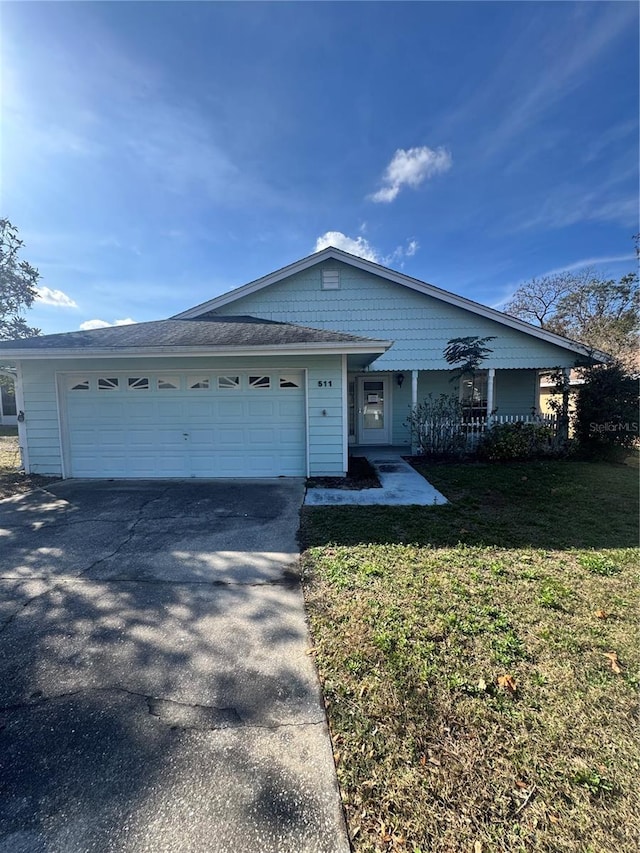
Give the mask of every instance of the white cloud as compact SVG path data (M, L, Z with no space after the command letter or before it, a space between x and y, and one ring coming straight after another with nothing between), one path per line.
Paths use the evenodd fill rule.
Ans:
M362 236L352 238L339 231L328 231L316 240L314 253L331 246L373 262L388 266L398 262L402 268L404 257L410 257L416 254L419 248L419 242L414 239L408 240L406 247L398 246L389 254L383 254L373 246Z
M378 253L364 237L351 238L339 231L328 231L317 239L315 246L314 253L331 246L373 262L380 263L380 257Z
M45 286L37 287L37 301L47 305L64 308L78 308L77 303L61 290L49 288Z
M134 324L136 321L130 318L116 320L112 323L99 319L87 320L80 324L79 329L85 331L115 326L120 326Z
M383 176L383 186L377 191L369 196L372 201L388 203L394 200L404 186L416 188L426 179L445 172L451 168L452 162L451 154L443 147L432 149L427 146L406 149L397 149Z

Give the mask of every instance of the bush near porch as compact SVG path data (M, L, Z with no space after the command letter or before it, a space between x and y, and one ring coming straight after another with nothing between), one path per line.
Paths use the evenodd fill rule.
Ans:
M636 853L640 820L640 746L637 735L637 694L640 678L638 641L638 456L631 465L554 461L507 465L459 464L424 466L426 477L453 502L445 507L304 508L302 523L304 589L316 657L328 711L341 790L355 851L425 852L563 851Z

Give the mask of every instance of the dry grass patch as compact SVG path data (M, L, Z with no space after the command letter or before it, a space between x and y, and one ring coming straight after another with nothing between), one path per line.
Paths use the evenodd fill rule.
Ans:
M25 475L20 472L21 460L16 427L0 427L0 500L7 497L29 491L37 487L46 485L56 479L37 475Z
M516 501L524 466L479 469L452 465L429 477L446 495L448 478L457 484L458 506L437 508L306 509L303 518L305 595L334 744L339 781L355 850L360 851L406 850L413 851L634 851L638 849L640 752L636 703L640 676L638 645L638 551L631 533L637 524L635 472L622 466L578 466L563 487L564 512L555 524L571 524L571 509L579 520L570 546L540 547L545 536L554 539L543 514L519 524L523 502ZM608 520L612 547L595 549L585 519L598 513L598 495L609 478L619 482L621 518ZM501 492L503 509L494 511L499 532L485 531L485 541L462 545L458 532L462 522L477 540L478 525L487 508L482 492ZM528 467L534 493L558 463ZM511 515L513 547L504 542L503 527ZM536 546L522 544L529 530L535 532Z

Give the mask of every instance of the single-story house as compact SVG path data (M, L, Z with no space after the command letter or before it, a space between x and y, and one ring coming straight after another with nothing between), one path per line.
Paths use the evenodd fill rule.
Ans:
M15 370L19 433L25 469L33 473L96 478L340 476L346 472L350 446L410 445L410 435L405 422L411 407L429 394L452 393L451 369L442 355L448 340L461 336L495 337L471 399L469 383L458 383L462 401L474 418L488 415L527 416L538 406L540 371L570 367L589 354L585 347L465 298L372 262L330 247L170 318L131 325L49 335L0 343L0 366Z

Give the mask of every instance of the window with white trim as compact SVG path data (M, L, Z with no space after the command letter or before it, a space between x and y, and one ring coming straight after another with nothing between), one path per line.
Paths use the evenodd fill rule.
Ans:
M119 379L116 377L99 377L97 385L98 390L104 390L102 391L113 390L117 390L119 387Z
M223 390L235 390L240 388L240 377L236 375L232 376L225 375L223 376L217 376L217 385L218 389Z
M128 389L134 391L145 390L149 390L150 386L150 381L148 377L128 377Z
M326 269L322 271L322 290L335 290L340 289L340 272L336 269Z
M90 382L88 378L84 379L73 378L69 380L69 390L74 391L90 390Z
M466 375L462 377L460 384L460 401L462 406L463 416L466 418L482 418L487 416L488 376L488 371L480 371L472 375Z
M209 377L188 377L188 390L205 390L210 388L210 381Z
M179 377L175 376L162 376L157 378L157 390L180 390L180 381Z
M249 375L249 388L254 389L269 389L271 386L271 380L269 376L259 375Z

